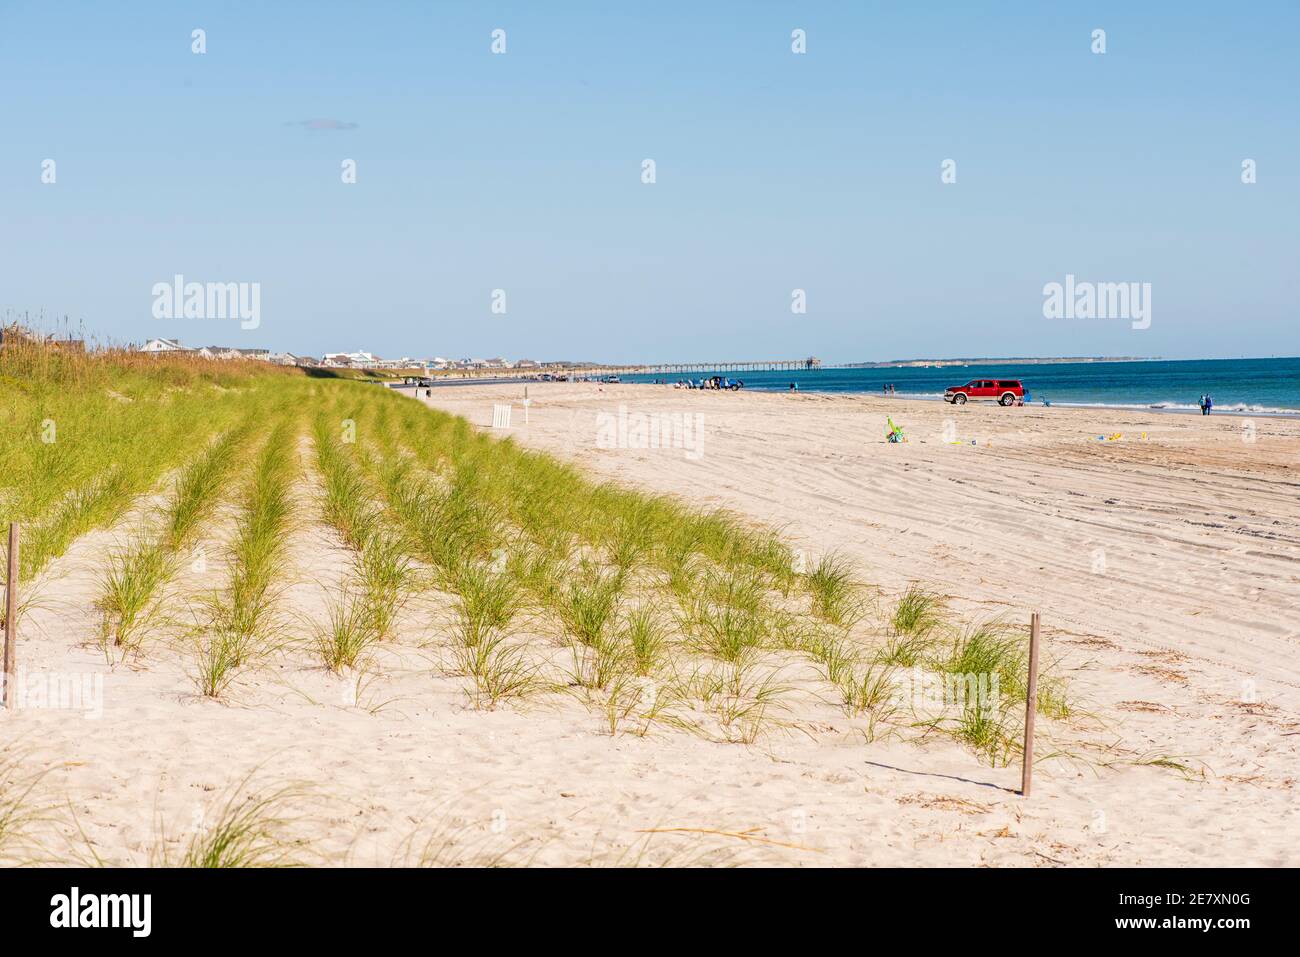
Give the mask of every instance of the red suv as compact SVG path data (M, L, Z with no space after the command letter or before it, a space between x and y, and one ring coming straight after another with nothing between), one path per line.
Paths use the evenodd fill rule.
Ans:
M1019 380L1003 380L982 379L969 381L966 385L946 388L944 400L956 404L964 404L970 399L996 399L1002 406L1010 406L1018 400L1023 400L1024 394L1023 383Z

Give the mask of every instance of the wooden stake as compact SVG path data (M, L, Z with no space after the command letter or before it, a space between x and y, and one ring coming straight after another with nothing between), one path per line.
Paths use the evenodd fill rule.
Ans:
M13 684L15 677L17 601L17 589L19 546L19 527L16 522L9 525L8 541L5 615L5 636L3 654L3 666L4 680L3 703L6 709L14 707L14 697Z
M1031 614L1030 649L1029 656L1025 726L1023 754L1021 795L1025 797L1030 796L1033 762L1033 744L1037 697L1038 655L1040 631L1040 616L1037 611Z

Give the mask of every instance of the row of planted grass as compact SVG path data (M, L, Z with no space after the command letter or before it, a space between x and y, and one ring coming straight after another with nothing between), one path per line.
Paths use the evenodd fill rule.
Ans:
M327 622L318 626L314 643L324 665L335 672L355 667L369 648L391 636L397 615L407 596L412 572L407 554L378 507L366 476L355 460L354 446L349 440L353 420L339 415L340 405L337 400L314 416L312 433L315 462L321 481L321 511L326 523L334 529L351 552L351 569L340 593L327 602Z
M241 495L235 537L227 553L228 581L224 589L208 597L198 636L196 681L202 694L216 698L223 692L239 668L275 648L286 627L278 612L279 600L288 582L286 571L288 539L295 521L294 487L299 474L296 444L302 421L298 415L288 414L271 429Z

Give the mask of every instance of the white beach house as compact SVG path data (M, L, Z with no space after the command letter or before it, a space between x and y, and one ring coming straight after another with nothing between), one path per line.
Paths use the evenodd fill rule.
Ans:
M163 338L151 338L144 345L140 347L139 351L149 353L178 352L191 351L184 348L181 344L179 340L175 340Z

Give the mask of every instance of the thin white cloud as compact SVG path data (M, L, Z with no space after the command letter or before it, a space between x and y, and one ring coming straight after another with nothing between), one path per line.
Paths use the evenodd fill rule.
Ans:
M305 120L289 122L285 126L299 126L310 130L333 131L350 130L358 128L358 124L354 122L347 122L331 118L317 118Z

